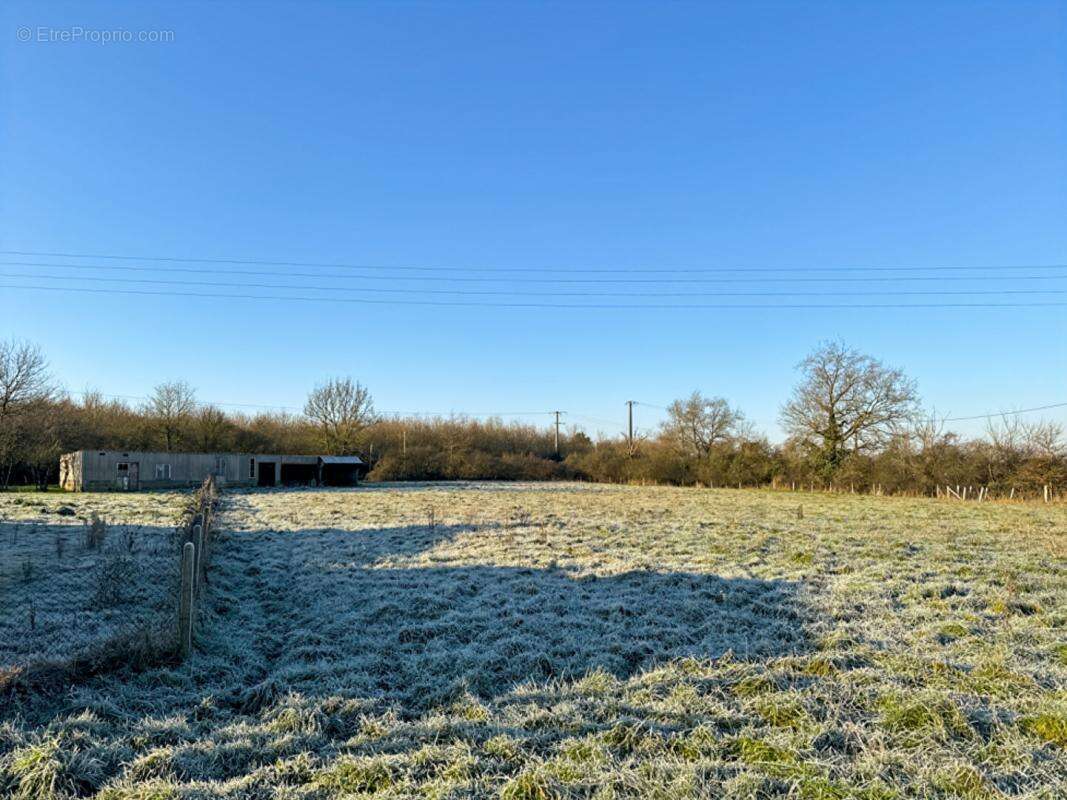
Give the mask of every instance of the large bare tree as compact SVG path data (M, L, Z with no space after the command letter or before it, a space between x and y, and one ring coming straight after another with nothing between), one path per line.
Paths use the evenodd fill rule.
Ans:
M6 420L38 401L49 398L54 393L46 359L38 345L14 339L4 341L0 341L0 425Z
M849 452L864 452L884 445L892 435L914 420L917 412L918 397L915 383L901 371L837 342L828 342L821 345L797 366L803 377L781 412L782 424L789 434L817 451L823 468L830 474L838 467Z
M346 378L332 378L317 386L309 395L303 412L319 429L324 447L333 455L350 455L354 453L359 433L376 420L370 391L357 381Z
M20 443L26 442L26 430L19 430L20 419L49 404L55 392L47 362L40 348L36 345L22 340L12 339L0 341L0 486L7 486L13 466L21 458Z
M689 454L706 458L716 445L731 440L744 432L744 416L741 411L730 406L723 397L706 398L699 391L695 391L687 398L674 401L668 408L668 418L662 425L663 435Z
M162 437L166 451L171 452L178 446L189 425L190 420L196 407L195 390L185 381L169 381L156 386L144 409L145 414L151 425Z

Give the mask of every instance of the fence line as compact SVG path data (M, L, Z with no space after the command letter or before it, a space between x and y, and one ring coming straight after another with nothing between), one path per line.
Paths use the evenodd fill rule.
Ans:
M0 520L0 535L0 689L0 705L6 692L61 690L83 679L128 666L170 662L187 657L194 647L209 578L219 492L215 479L209 477L189 499L171 524L111 526L95 514L82 525Z
M181 545L181 582L178 600L177 639L177 652L183 659L189 656L195 643L200 604L208 581L210 557L214 535L214 518L219 496L218 486L214 476L209 475L196 493L190 508Z
M996 494L986 485L963 485L935 484L932 491L899 490L895 491L888 489L882 484L876 484L863 488L858 488L854 485L826 484L809 481L800 482L794 481L788 483L772 481L768 488L775 491L840 494L860 494L876 496L925 497L940 499L981 502L990 501L1013 501L1017 502L1040 501L1046 504L1053 503L1061 503L1065 498L1064 492L1051 484L1045 484L1038 490L1024 492L1013 486L1006 490L1002 489ZM758 484L749 488L761 488Z

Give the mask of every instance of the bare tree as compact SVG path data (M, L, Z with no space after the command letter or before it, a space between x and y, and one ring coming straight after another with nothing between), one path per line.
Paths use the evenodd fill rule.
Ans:
M837 469L849 452L863 452L880 447L916 417L918 400L916 384L900 370L890 367L839 342L829 342L821 345L798 365L803 377L781 412L783 427L794 437L818 452L821 467L829 473Z
M734 439L744 432L744 416L741 411L730 406L723 397L707 398L695 390L687 399L674 401L668 408L668 420L662 424L662 434L686 452L699 457L707 457L715 445Z
M0 426L7 419L34 403L50 397L54 391L49 373L46 359L38 346L28 342L13 339L0 342Z
M20 443L25 442L27 430L19 430L19 418L44 405L48 404L55 392L46 359L38 345L15 339L0 341L0 486L7 486L13 468L20 459Z
M162 435L166 451L170 452L176 448L188 426L191 417L196 407L195 390L185 381L170 381L156 386L144 409L145 416L149 419L151 426Z
M373 402L368 389L350 378L331 378L316 387L309 395L304 408L305 415L319 428L324 447L333 455L349 455L354 453L359 433L375 420Z
M1062 424L1054 421L1044 420L1039 420L1024 425L1024 441L1028 454L1032 457L1055 458L1063 457L1065 452L1064 433L1064 428Z

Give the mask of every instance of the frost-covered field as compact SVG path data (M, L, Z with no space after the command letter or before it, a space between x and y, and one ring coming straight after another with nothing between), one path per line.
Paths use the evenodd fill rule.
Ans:
M560 485L470 484L225 494L200 652L184 666L94 680L59 698L8 703L0 723L0 796L315 798L376 795L394 797L838 797L1067 797L1067 508L747 491Z
M182 496L174 493L140 493L136 494L0 494L0 648L0 674L27 667L62 663L99 651L102 646L130 636L154 635L163 624L172 627L178 565L173 531L180 513ZM105 524L92 528L87 525L95 513ZM57 513L65 506L70 516Z

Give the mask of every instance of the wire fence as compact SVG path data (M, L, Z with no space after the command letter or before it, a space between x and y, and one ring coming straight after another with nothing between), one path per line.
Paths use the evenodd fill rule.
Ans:
M95 514L87 521L28 522L0 519L0 686L43 679L67 681L123 664L153 661L180 655L182 575L181 564L183 546L193 538L194 525L201 524L200 545L204 554L217 494L215 483L209 479L191 498L173 527L111 523ZM206 575L207 561L204 557L198 577ZM196 613L196 604L186 612L186 620Z

